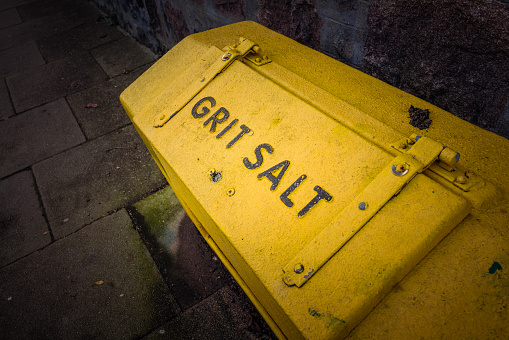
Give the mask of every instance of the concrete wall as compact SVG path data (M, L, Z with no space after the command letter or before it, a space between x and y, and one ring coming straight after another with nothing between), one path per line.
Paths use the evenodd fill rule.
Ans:
M271 0L93 0L103 12L107 13L112 21L119 24L124 30L157 53L163 54L187 35L232 23L245 20L255 21L428 101L480 126L509 137L509 0Z

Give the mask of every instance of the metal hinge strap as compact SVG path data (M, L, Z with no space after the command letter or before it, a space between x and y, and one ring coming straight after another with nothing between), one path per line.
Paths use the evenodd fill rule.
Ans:
M442 145L426 137L421 137L410 150L398 156L378 174L375 178L354 200L350 202L334 220L325 228L296 256L283 268L284 273L283 280L288 286L295 285L300 287L313 275L361 229L373 216L417 174L421 172L433 163L439 156L443 149Z
M229 47L226 51L222 51L216 47L211 47L212 53L218 56L216 61L206 69L198 79L190 80L186 88L173 102L175 103L172 108L165 110L166 113L159 114L154 120L154 127L158 128L163 126L181 110L219 74L222 72L236 60L245 56L251 52L255 52L259 50L257 44L245 38L240 38L238 44L233 47Z

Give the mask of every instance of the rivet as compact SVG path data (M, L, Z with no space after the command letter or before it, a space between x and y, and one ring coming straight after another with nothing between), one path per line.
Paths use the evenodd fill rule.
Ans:
M205 81L205 77L201 76L200 79L201 82L204 82Z
M358 206L359 209L361 210L365 210L367 208L367 204L364 202L360 202Z
M467 182L467 178L465 176L461 175L457 177L455 181L460 184L466 184Z
M232 196L235 194L235 190L232 188L227 190L227 195L231 197Z
M294 272L298 274L302 273L304 270L304 266L300 263L299 263L294 266Z
M259 63L263 60L261 58L257 58L254 60L258 63Z
M225 53L222 57L222 60L225 61L229 60L231 56L231 53L227 52L229 53Z

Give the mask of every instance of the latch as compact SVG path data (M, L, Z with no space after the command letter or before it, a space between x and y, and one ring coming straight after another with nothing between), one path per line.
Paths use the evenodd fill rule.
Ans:
M169 109L155 117L153 126L158 128L163 126L181 110L219 74L222 72L236 60L246 57L246 59L258 66L266 64L272 61L266 56L261 54L261 49L256 43L241 37L235 45L225 47L222 51L216 47L211 47L212 53L217 55L217 60L203 72L199 79L190 80L186 90L181 92L174 101L175 104Z
M409 182L418 174L422 172L437 160L441 154L449 155L453 151L444 147L439 143L427 137L419 137L410 149L394 158L356 198L348 204L336 218L325 228L287 264L283 268L283 281L289 286L295 285L300 287L306 282L360 230L381 208Z
M432 164L429 168L429 170L451 184L460 189L464 192L468 192L487 185L487 184L482 178L471 171L457 164L460 158L460 154L448 148L444 147L444 150L440 153L438 161ZM415 134L413 134L408 138L395 143L392 147L402 152L405 152L412 148L416 141L421 137Z

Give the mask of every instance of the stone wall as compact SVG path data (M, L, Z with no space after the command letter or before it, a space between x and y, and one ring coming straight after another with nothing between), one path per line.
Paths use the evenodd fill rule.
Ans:
M141 42L159 54L163 54L187 35L244 20L256 21L287 36L387 82L449 111L460 117L480 126L509 137L509 0L315 0L93 0L110 19Z

